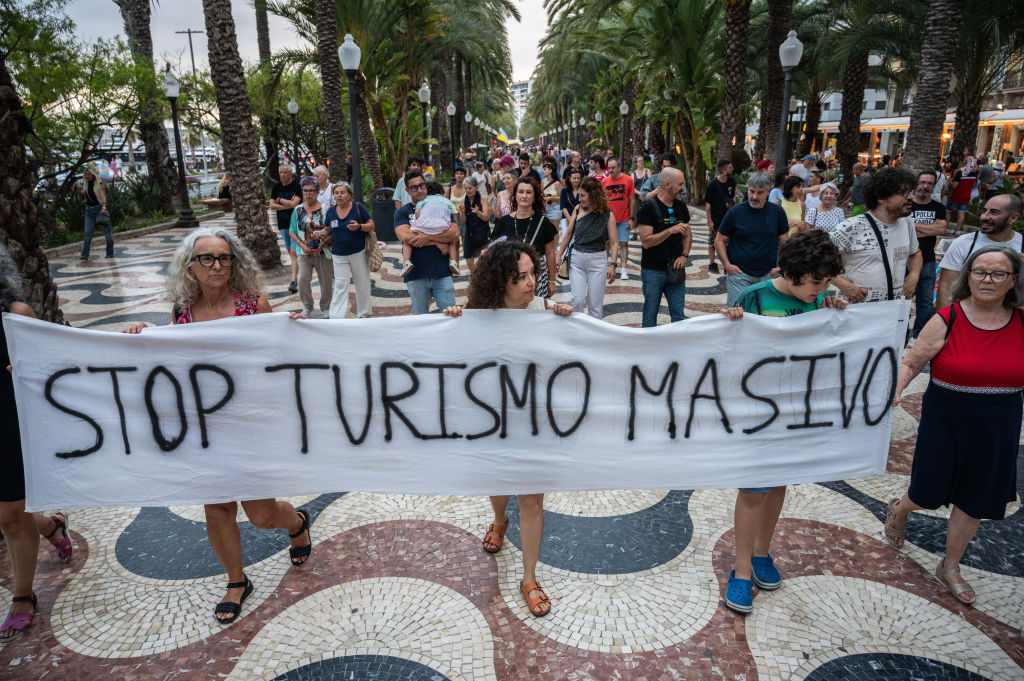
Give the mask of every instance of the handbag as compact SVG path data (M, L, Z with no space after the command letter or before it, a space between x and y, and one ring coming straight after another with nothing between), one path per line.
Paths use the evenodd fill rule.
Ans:
M368 268L370 272L379 272L383 263L383 254L374 231L364 232L365 245L364 250L366 254ZM357 204L357 211L361 219L365 209L361 204ZM369 214L366 212L366 221L369 221Z
M563 256L563 259L558 272L558 278L567 280L570 276L570 267L573 250L573 246L576 236L575 228L574 230L573 236ZM578 210L578 205L573 211L572 218L575 226L575 221Z

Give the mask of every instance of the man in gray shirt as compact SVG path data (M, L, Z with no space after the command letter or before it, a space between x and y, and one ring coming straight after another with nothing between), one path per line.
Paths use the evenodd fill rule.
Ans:
M854 164L853 171L855 178L851 188L851 193L848 202L851 206L851 216L855 216L865 212L863 188L864 184L868 178L864 165L858 162Z

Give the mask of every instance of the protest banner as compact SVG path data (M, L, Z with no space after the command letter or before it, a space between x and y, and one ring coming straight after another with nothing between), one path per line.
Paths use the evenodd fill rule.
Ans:
M465 495L611 489L680 489L763 486L850 478L884 472L890 437L893 399L908 312L905 300L814 312L781 319L748 315L736 323L715 314L649 330L620 327L582 316L520 311L469 311L455 320L438 315L357 320L292 321L283 313L147 329L139 336L68 328L5 313L23 443L29 507L193 504L337 491Z

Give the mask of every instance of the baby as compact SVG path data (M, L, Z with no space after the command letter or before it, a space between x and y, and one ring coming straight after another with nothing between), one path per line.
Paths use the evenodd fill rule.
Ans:
M427 234L439 234L447 230L452 222L457 221L457 210L452 202L443 197L443 186L437 181L426 182L428 195L416 207L415 215L410 224L410 230ZM449 269L453 276L458 276L460 272L457 260L458 256L458 245L457 240L449 244L447 252L449 256ZM404 277L415 267L411 261L412 246L403 244L403 257L404 263L400 275Z

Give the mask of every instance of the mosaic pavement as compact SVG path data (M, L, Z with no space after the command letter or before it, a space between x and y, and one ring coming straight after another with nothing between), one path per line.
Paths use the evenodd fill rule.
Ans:
M68 509L76 555L62 566L43 542L36 583L40 609L29 635L0 649L0 679L222 680L315 681L331 679L395 681L681 679L792 680L1024 680L1024 516L1014 503L1005 520L984 522L964 561L963 573L979 592L975 607L962 606L929 576L943 548L946 511L911 516L904 550L886 545L880 532L885 500L901 494L907 483L925 377L918 377L897 412L886 476L791 487L772 549L786 582L779 591L756 593L754 613L743 619L724 608L723 597L733 549L732 490L550 494L546 500L545 538L538 573L555 606L549 617L531 617L517 589L521 559L515 507L504 550L492 556L479 548L490 508L484 498L335 494L290 499L312 510L313 557L303 569L288 564L286 535L241 524L247 572L258 586L236 624L222 628L210 615L226 581L205 537L201 507ZM115 331L133 321L170 322L162 280L170 255L184 232L171 230L117 243L116 259L63 257L51 261L66 317L74 326ZM688 273L687 315L715 313L724 303L724 278L707 273L706 235L697 237ZM605 295L607 322L640 325L639 245L631 243L631 280L617 280ZM400 251L387 244L384 271L373 276L374 315L409 314L410 304L395 268ZM283 270L268 279L269 298L276 309L300 309ZM11 587L6 568L0 577L0 612L7 610ZM457 292L463 301L468 276L457 279ZM1018 467L1018 490L1024 493L1023 460ZM556 299L568 300L568 286L561 285Z

